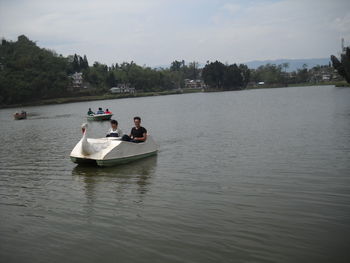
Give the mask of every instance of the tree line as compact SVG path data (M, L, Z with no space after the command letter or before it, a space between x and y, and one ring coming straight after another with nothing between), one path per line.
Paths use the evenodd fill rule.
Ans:
M171 68L157 69L138 65L132 61L130 62L116 63L109 66L96 62L90 66L86 55L82 56L76 54L66 57L59 55L54 51L38 47L35 42L31 41L26 36L22 35L15 41L1 40L0 51L0 105L7 105L17 103L31 102L43 99L71 96L92 95L103 94L109 91L110 88L119 84L124 83L136 88L137 91L159 91L184 88L184 78L195 78L199 77L199 72L198 66L195 62L186 65L184 61L173 61ZM90 88L82 92L70 89L72 81L70 76L76 72L82 72L84 81Z
M208 62L202 67L196 62L187 63L183 60L174 60L168 68L153 68L139 65L134 62L115 63L110 66L97 62L90 65L86 55L81 56L77 54L65 57L56 53L55 51L39 47L25 36L21 34L15 42L2 39L0 47L0 105L6 105L18 103L31 102L43 99L74 96L106 94L110 88L119 84L127 84L139 91L146 92L154 92L172 90L180 90L185 88L185 79L195 79L203 81L208 89L215 90L236 90L246 88L249 83L265 82L267 84L284 84L301 83L310 81L312 72L316 69L308 70L306 66L294 72L287 73L288 64L277 65L268 64L253 70L242 64L224 64L218 61ZM72 80L70 76L77 71L83 73L84 85L88 86L88 89L80 90L71 89Z
M168 68L153 68L139 65L134 62L115 63L109 66L95 61L90 67L87 57L76 54L66 57L58 55L55 51L38 47L35 43L22 34L15 42L2 39L0 49L0 105L29 102L40 100L60 97L103 94L109 92L110 88L119 84L127 84L139 91L145 92L173 90L180 90L185 88L185 79L203 79L205 83L213 89L240 89L245 87L249 80L249 69L243 65L225 65L218 61L209 63L202 69L197 62L187 63L183 60L174 60ZM74 72L83 72L84 83L90 88L82 90L70 89L72 81L70 77Z

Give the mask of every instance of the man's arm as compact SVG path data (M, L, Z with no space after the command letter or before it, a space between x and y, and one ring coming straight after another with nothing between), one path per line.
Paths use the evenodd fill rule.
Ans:
M143 133L143 137L136 137L133 139L141 141L146 141L147 137L147 133Z

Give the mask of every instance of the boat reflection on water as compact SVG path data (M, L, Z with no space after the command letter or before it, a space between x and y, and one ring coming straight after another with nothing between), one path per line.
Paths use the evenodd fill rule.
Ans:
M85 194L87 203L90 208L88 212L90 215L93 214L94 207L100 198L112 198L116 202L127 202L126 196L129 196L130 193L136 193L134 196L133 202L142 204L144 196L148 191L152 181L152 177L155 173L157 162L157 156L151 156L144 159L134 162L117 166L108 167L88 166L83 166L77 165L72 171L72 176L74 176L77 181L82 183L81 188Z

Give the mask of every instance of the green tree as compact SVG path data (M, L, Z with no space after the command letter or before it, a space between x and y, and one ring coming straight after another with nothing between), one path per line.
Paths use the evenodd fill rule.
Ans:
M271 64L267 64L259 67L255 70L252 71L252 74L251 79L256 82L264 82L267 84L280 84L284 82L284 74L282 71L282 65Z
M172 62L170 68L171 71L181 71L182 69L185 65L185 64L184 60L180 61L175 60L175 61Z
M68 94L67 89L69 82L67 71L69 64L68 59L58 55L53 51L45 49L39 48L35 42L31 41L25 36L21 34L15 42L3 40L0 47L0 92L1 96L0 101L1 104L11 104L16 103L29 102L45 98L51 98Z
M243 80L243 85L245 88L250 81L251 74L251 70L249 69L247 65L243 64L240 64L239 67L239 69L241 73Z
M343 77L349 84L350 82L350 47L346 47L344 52L341 55L340 60L340 62L338 58L333 55L331 56L331 60L334 68L338 71L339 75Z
M83 69L85 69L89 68L89 65L88 60L86 56L87 55L84 55L83 60Z
M229 65L225 65L218 61L209 63L208 61L202 71L202 75L204 82L212 88L216 89L227 90L232 90L241 89L245 88L250 78L250 71L247 66L242 64L238 66L235 64Z
M223 89L224 87L224 78L225 70L226 66L222 63L218 61L214 61L216 62L207 63L203 69L202 74L203 79L206 84L213 88L219 89Z

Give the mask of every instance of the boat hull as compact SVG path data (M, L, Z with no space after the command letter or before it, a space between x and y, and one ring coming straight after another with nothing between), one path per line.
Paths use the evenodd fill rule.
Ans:
M19 120L26 119L27 118L27 114L26 113L22 113L18 114L20 113L16 113L13 115L15 120Z
M113 115L114 114L97 114L93 115L88 115L87 118L88 121L101 121L110 120Z
M157 154L158 150L158 146L152 138L151 136L148 136L147 141L142 143L136 143L123 141L118 138L113 138L87 139L88 142L91 148L89 148L91 152L84 152L84 144L83 139L75 146L70 155L71 161L78 164L94 164L100 166L112 166L127 163L150 156Z
M146 153L134 156L125 157L113 159L103 160L95 160L83 158L70 157L72 161L72 162L76 163L80 165L97 165L102 167L117 166L115 165L125 164L131 162L136 161L140 159L146 158L150 156L153 156L157 154L157 151L153 151L155 152Z

